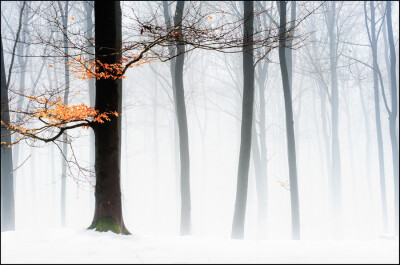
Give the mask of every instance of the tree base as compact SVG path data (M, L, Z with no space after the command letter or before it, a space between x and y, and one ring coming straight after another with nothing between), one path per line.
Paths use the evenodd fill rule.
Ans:
M130 235L132 234L124 227L122 229L121 226L117 224L117 222L111 217L102 217L92 223L88 229L94 229L99 232L104 232L111 231L117 234Z

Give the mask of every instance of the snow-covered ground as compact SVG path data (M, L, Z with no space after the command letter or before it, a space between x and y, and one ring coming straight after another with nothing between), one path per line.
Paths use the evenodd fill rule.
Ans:
M135 235L127 236L117 235L110 232L100 233L83 229L51 229L44 231L29 231L1 232L1 263L399 263L399 244L397 240L389 239L382 239L371 241L356 241L352 240L332 241L294 241L272 240L235 240L202 238L189 236L181 237L147 237Z

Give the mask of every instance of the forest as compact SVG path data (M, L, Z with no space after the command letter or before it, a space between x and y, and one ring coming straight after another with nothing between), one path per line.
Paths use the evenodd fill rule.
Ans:
M1 263L310 263L399 263L399 3L394 1L5 1L1 2Z

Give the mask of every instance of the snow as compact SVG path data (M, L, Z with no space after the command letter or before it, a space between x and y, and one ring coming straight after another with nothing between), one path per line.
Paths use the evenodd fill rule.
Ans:
M101 233L84 229L55 229L28 231L1 232L1 263L395 263L399 263L399 244L397 240L384 238L369 241L351 240L323 241L258 240L236 240L216 238L205 238L190 236L147 236L133 235L129 236L117 235L111 232Z

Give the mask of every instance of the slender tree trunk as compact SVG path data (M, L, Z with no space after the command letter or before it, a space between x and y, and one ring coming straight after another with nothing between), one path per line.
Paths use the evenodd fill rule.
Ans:
M351 180L352 178L352 186L353 200L356 201L358 196L356 188L357 185L356 174L357 176L354 165L353 146L353 142L351 133L352 131L352 124L350 114L351 113L350 104L348 97L349 90L347 88L347 93L343 96L346 112L345 110L346 116L347 127L346 134L347 132L348 145L350 161L351 175L352 175ZM352 205L355 206L354 212L355 211L359 210L355 203ZM344 89L344 86L342 82L342 86Z
M6 143L6 145L2 145L1 148L1 232L6 231L11 231L15 230L15 216L14 193L14 182L12 170L13 170L13 161L11 144L11 132L1 125L1 141ZM10 122L9 109L9 103L8 90L7 85L3 52L2 41L1 37L1 121L7 124Z
M285 47L285 51L286 61L288 71L289 81L289 85L292 92L293 84L292 79L293 81L293 66L292 49L288 48ZM289 32L289 36L287 39L287 46L291 48L293 41L293 36L295 24L296 14L296 1L291 1L291 21L290 26L291 30Z
M176 111L177 109L176 102L175 97L176 99L176 93L175 70L175 65L176 59L172 58L170 61L170 70L172 86L173 96L174 111L173 124L173 153L174 173L176 185L176 191L177 201L181 200L179 199L180 184L180 180L179 175L180 177L179 158L180 157L179 150L179 135L177 119ZM163 1L163 13L168 32L172 29L170 16L169 11L169 6L167 1ZM174 56L176 52L173 46L168 46L169 53L170 57ZM178 211L179 213L179 208Z
M253 39L253 23L254 19L253 8L253 1L244 1L244 11L243 56L243 93L242 114L241 139L239 157L238 173L236 197L235 207L231 238L243 239L247 199L248 181L248 175L249 167L252 136L253 109L254 97L254 74Z
M30 49L30 45L25 45L28 39L28 33L26 30L29 12L29 9L25 9L23 15L22 32L22 43L17 44L17 50L19 55L27 55ZM23 56L18 56L18 62L20 67L19 78L19 88L22 95L25 93L25 85L26 69L29 57L24 58ZM19 161L19 153L21 146L15 144L13 152L13 158L14 168L18 167ZM19 97L17 105L17 110L22 110L23 105L24 101L24 97ZM18 133L14 133L14 141L16 137L22 137ZM21 119L21 114L16 113L17 120ZM18 171L14 175L14 179L18 175ZM16 192L15 185L14 186L14 192Z
M396 125L398 102L397 88L396 73L396 58L394 42L393 38L392 21L391 15L392 15L391 5L391 1L386 2L387 14L386 12L387 20L387 24L388 36L390 52L390 65L391 105L391 111L389 117L390 130L390 134L392 153L393 168L394 184L394 196L395 228L395 235L398 236L399 232L399 171L399 155L398 144L396 134Z
M175 68L175 79L176 91L175 96L177 117L179 133L180 163L180 171L181 179L180 177L181 199L181 214L180 235L187 235L191 233L191 205L190 182L190 160L189 153L188 130L184 93L183 78L183 70L185 46L179 39L177 42L177 53L180 54L176 57ZM174 27L177 28L178 35L182 35L182 19L185 1L178 1L177 3L174 21Z
M110 121L103 123L99 123L92 126L95 133L95 166L96 176L95 199L95 211L92 223L89 229L96 229L96 231L112 231L116 233L129 234L124 224L122 213L122 206L120 176L121 126L120 118L112 116ZM122 41L121 9L119 1L109 2L99 2L95 1L95 47L96 59L103 63L110 64L120 62L121 57ZM96 79L96 91L95 108L101 113L105 112L116 111L121 115L122 95L122 80L118 79L114 80L110 78L106 79ZM105 70L99 69L99 73Z
M259 122L260 134L259 136L260 140L260 177L256 180L258 199L258 226L261 230L259 234L261 238L265 237L267 233L267 223L268 201L268 190L267 157L266 134L266 115L265 110L266 106L265 101L265 84L267 75L268 67L267 61L265 62L262 68L259 66L258 76L257 81L259 89L260 118ZM258 148L257 136L253 136L252 146L254 141ZM257 129L255 123L253 126L253 130Z
M326 167L324 162L329 163L329 161L326 155L327 151L324 156L323 150L322 143L318 127L318 123L316 107L316 101L315 90L313 90L312 93L313 105L312 103L313 109L314 121L317 137L317 144L319 152L319 159L321 167L321 172L320 172L322 177L323 187L328 187L327 183L328 177L326 176L326 172L330 172L328 167L327 165ZM326 171L323 170L327 169L326 170ZM325 161L324 159L325 156Z
M375 117L377 133L378 153L379 164L380 180L381 202L382 211L383 231L385 233L387 233L388 227L387 206L386 197L386 188L384 159L383 142L381 121L380 112L380 98L378 84L378 76L377 47L377 43L375 31L375 15L374 2L370 0L371 18L371 27L370 42L372 51L373 63L373 75L375 112ZM365 19L367 28L368 26L367 17L367 13L365 13Z
M267 200L267 194L266 189L267 185L266 180L266 176L262 170L262 162L260 156L260 150L258 142L257 135L255 119L255 115L253 115L253 122L251 148L252 154L251 154L253 162L255 174L255 178L257 194L258 202L258 225L259 235L261 238L265 236L265 232L266 220L266 214L267 210L266 206Z
M300 216L298 192L297 177L296 152L293 119L292 102L291 93L285 56L285 47L286 39L285 35L286 27L286 1L280 1L280 8L279 49L279 57L282 79L285 103L286 125L288 147L287 147L289 170L291 205L292 227L292 239L296 240L300 240Z
M338 56L337 52L336 23L336 2L331 2L330 10L328 12L327 26L328 30L329 42L330 67L331 85L331 124L332 122L331 131L331 147L332 157L331 171L332 169L331 178L331 184L333 191L332 198L333 216L333 220L335 228L338 228L338 222L341 217L341 164L339 140L339 135L338 131L339 123L339 99L337 75L337 66Z
M364 120L365 127L366 139L365 164L366 167L367 181L369 198L372 199L372 194L371 173L371 144L370 127L368 114L366 108L363 92L360 82L358 82L359 91L362 109Z
M68 9L69 1L65 2L64 12L59 1L60 11L62 15L63 31L63 41L65 58L64 61L65 83L65 88L64 93L63 104L68 105L69 87L69 76L68 55L68 42L67 38L68 16ZM61 191L61 226L65 228L66 222L66 180L67 162L65 158L69 157L68 156L68 147L67 143L68 139L67 133L64 133L62 137L63 141L62 150L63 154L62 159L62 168Z

